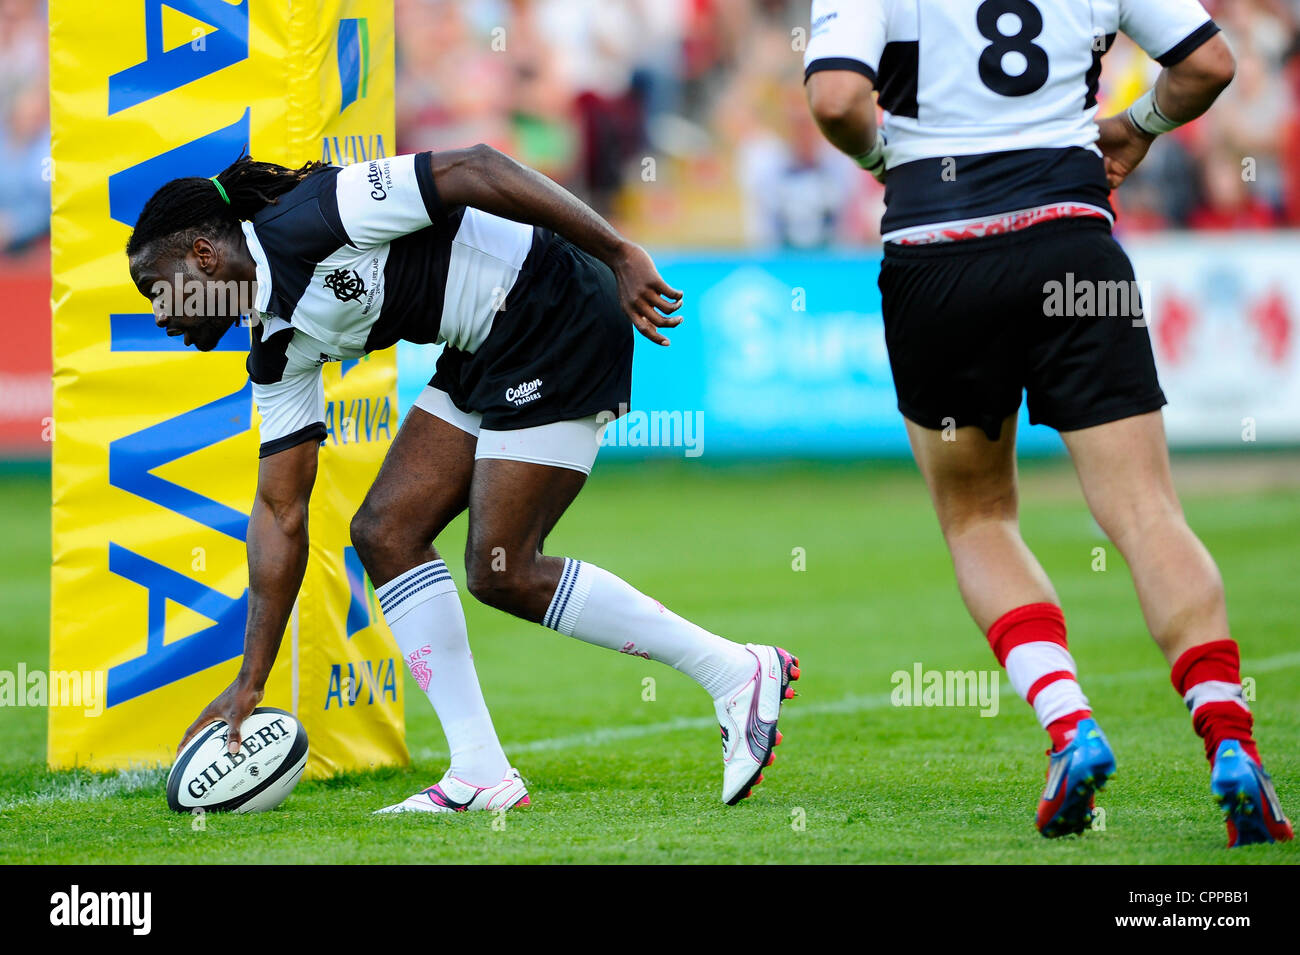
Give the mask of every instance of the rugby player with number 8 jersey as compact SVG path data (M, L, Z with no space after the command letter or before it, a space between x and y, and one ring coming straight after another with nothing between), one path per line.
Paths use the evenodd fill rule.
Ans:
M1226 814L1229 846L1289 840L1293 835L1256 748L1218 568L1186 523L1172 482L1161 410L1165 402L1140 306L1063 318L1047 307L1048 290L1068 282L1097 291L1136 286L1130 261L1110 233L1115 215L1108 196L1143 159L1154 139L1203 114L1233 78L1235 61L1219 29L1197 0L813 0L804 79L811 110L827 139L886 185L880 284L886 341L900 410L952 559L961 596L1018 693L1030 703L1051 741L1046 784L1035 821L1044 837L1083 832L1092 824L1097 792L1116 771L1116 759L1084 692L1068 646L1065 619L1053 585L1020 535L1014 434L1023 394L1031 421L1056 428L1069 450L1089 508L1130 566L1146 625L1165 658L1211 764L1211 792ZM1121 114L1098 121L1098 85L1104 57L1119 31L1133 40L1163 67L1155 86Z
M433 543L449 522L468 509L467 589L484 603L589 643L672 666L698 682L711 696L722 733L724 803L746 799L774 759L780 709L800 674L797 659L779 647L734 643L680 617L618 577L588 562L543 554L544 540L588 479L606 423L629 410L633 328L662 346L683 295L665 284L647 253L553 181L484 145L466 149L392 157L340 167L311 162L296 170L243 157L213 178L186 177L164 184L145 205L126 249L134 285L152 302L159 327L202 351L211 350L239 321L238 297L211 294L230 285L255 287L248 372L261 418L260 466L248 534L249 608L242 668L234 682L200 713L180 745L215 719L229 724L231 752L240 746L239 728L260 700L302 580L308 554L307 513L326 427L321 368L328 362L358 359L400 341L444 345L433 378L405 419L351 527L351 536L405 662L437 712L450 747L450 765L439 782L380 812L499 811L530 802L525 783L502 749L479 687L457 585ZM209 294L188 296L194 282Z

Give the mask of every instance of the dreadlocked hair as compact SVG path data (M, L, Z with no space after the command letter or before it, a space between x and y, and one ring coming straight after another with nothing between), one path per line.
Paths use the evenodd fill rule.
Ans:
M199 235L233 235L239 230L239 220L250 220L266 206L276 204L281 196L312 174L327 168L323 162L311 161L294 170L274 163L255 161L245 154L212 179L195 177L176 178L161 186L144 206L126 247L127 255L133 258L147 250L153 257L164 253L184 255Z

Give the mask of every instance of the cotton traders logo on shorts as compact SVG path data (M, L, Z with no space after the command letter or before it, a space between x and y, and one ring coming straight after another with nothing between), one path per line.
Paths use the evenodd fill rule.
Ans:
M517 406L521 406L539 398L543 381L539 378L531 381L524 382L513 388L507 388L505 395L506 400Z
M325 277L323 281L324 287L334 293L337 299L342 302L359 300L366 291L364 283L357 271L340 268Z

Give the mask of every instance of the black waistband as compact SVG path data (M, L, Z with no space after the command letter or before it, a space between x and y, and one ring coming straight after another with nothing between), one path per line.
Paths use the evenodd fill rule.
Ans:
M880 227L883 233L991 216L1068 201L1086 204L1114 213L1109 202L1109 189L1101 157L1087 148L1069 147L1020 150L914 161L889 169L885 199L887 208Z

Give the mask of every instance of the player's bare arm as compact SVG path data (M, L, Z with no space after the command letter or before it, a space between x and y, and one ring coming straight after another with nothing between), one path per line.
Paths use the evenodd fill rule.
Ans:
M1235 60L1227 41L1221 32L1199 47L1184 60L1161 71L1153 90L1155 108L1172 123L1181 124L1194 120L1206 112L1232 80L1235 73ZM1107 178L1111 189L1117 188L1143 160L1157 134L1141 128L1134 120L1131 109L1098 122L1100 133L1098 145L1104 154Z
M883 183L885 176L883 143L877 129L874 81L856 70L818 70L807 77L805 91L811 112L822 133L831 144L854 159L857 164Z
M624 311L643 336L664 347L671 342L656 329L676 327L682 319L671 314L680 307L683 293L667 285L643 248L622 236L601 216L550 178L481 143L471 148L432 153L429 159L440 196L447 205L467 205L498 216L551 229L606 264L615 274Z
M309 500L317 470L318 444L307 442L261 459L258 485L248 527L247 549L250 583L249 607L241 669L233 682L206 707L186 731L177 751L205 726L217 719L228 723L230 752L237 751L241 738L240 727L263 698L266 683L303 578L308 558L308 518Z
M820 129L830 143L846 154L855 157L870 152L877 140L874 85L868 77L850 70L826 70L811 74L805 86L805 93L812 113Z

